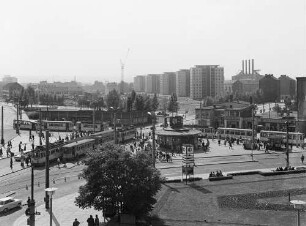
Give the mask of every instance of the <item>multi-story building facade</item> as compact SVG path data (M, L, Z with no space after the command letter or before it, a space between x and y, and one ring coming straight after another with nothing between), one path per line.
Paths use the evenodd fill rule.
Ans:
M165 95L171 95L171 94L176 92L176 74L173 72L166 72L161 75L160 76L160 94Z
M145 92L145 88L146 76L142 76L141 75L134 77L134 88L135 92Z
M224 95L229 95L233 93L233 83L236 81L230 80L224 80Z
M280 83L279 79L276 78L272 75L274 74L266 74L263 78L259 80L259 88L261 91L263 95L263 98L264 102L274 102L280 99Z
M60 96L66 96L66 97L75 95L79 95L83 94L83 90L81 86L76 82L75 81L67 82L61 83L63 82L57 82L49 83L46 81L41 81L37 86L37 91L40 93L50 94Z
M149 74L146 76L145 87L145 92L148 93L155 93L159 94L160 92L160 75L158 74Z
M9 75L5 75L2 80L2 81L4 85L10 83L17 83L18 81L19 80L15 77L13 77Z
M236 94L252 94L256 92L259 88L259 82L258 80L250 79L240 79L238 80L232 80L233 82L233 93Z
M115 90L118 92L120 91L120 88L116 82L111 82L106 84L105 92L106 96L110 91Z
M224 86L224 71L223 67L219 67L219 65L196 65L196 66L190 69L190 97L193 99L202 99L209 96L212 97L223 96Z
M279 78L280 84L280 98L282 99L291 98L295 97L296 93L296 80L293 79L285 75L281 75Z
M176 93L178 97L189 97L190 95L190 70L184 69L183 69L176 72Z

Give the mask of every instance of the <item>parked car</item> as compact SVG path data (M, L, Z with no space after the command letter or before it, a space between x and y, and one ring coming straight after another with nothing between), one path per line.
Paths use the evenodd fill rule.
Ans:
M0 213L5 213L12 209L17 207L21 207L22 205L22 200L18 199L15 199L11 197L4 197L6 198L1 198L0 201Z
M31 156L32 150L26 150L28 151L24 151L23 154L20 153L16 155L14 155L15 162L16 161L21 161L21 156L23 155L25 159L26 158L29 156Z

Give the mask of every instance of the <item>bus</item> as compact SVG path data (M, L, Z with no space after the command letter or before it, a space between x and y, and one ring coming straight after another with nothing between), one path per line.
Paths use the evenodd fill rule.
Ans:
M43 128L52 131L65 131L63 132L73 131L74 129L74 125L72 121L43 121L42 124L43 124Z
M260 133L260 141L264 142L268 142L272 139L281 140L279 141L285 144L287 143L287 132L273 131L262 130ZM295 132L289 132L288 135L288 144L300 146L304 144L304 135L303 133Z
M217 131L217 138L226 139L227 137L230 138L241 139L239 138L246 139L252 139L252 129L248 129L230 128L218 128ZM256 131L254 131L254 137L256 137Z

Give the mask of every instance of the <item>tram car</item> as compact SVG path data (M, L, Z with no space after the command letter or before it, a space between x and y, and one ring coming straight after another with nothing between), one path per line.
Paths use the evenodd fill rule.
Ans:
M91 137L92 137L96 140L96 144L100 144L108 142L114 141L114 130L106 130L104 131L98 132L91 135Z
M47 129L51 131L65 131L63 132L73 131L74 129L74 125L72 121L43 121L42 124L44 129Z
M252 139L252 134L253 134L251 129L247 129L229 128L218 128L217 131L216 136L217 134L217 138L226 139L227 137L231 138L240 139L238 138L247 139ZM256 132L254 132L254 137L256 137Z
M260 135L260 141L265 142L271 142L271 140L275 140L271 143L281 143L286 144L287 142L287 133L285 132L277 131L273 131L261 130ZM303 133L295 132L288 132L288 144L290 144L300 146L304 144L304 135Z
M94 149L95 147L95 139L84 139L82 140L76 141L66 144L62 147L63 159L67 160L71 160L79 157L84 155L89 151Z
M93 125L95 124L85 123L80 123L79 126L79 131L86 132L95 132L93 131L97 132L102 131L102 126L101 124L97 124Z
M118 128L117 133L118 144L119 143L124 143L131 140L135 137L136 132L136 128L132 127L127 127L129 128Z
M46 159L46 149L45 145L38 145L34 150L34 154L35 155L31 156L31 162L33 165L34 166L40 166L45 165ZM59 142L51 143L49 145L49 160L50 162L55 161L58 159L56 158L61 158L63 157L63 153L61 149L64 144L64 141L57 141Z
M21 130L36 130L37 122L34 120L18 120L18 121L16 120L17 119L13 120L13 127L15 130L17 126L17 122L18 122L20 131Z

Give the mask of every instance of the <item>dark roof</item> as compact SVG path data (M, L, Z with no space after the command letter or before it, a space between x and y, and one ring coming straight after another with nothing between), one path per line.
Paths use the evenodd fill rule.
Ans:
M3 86L3 89L9 89L15 87L19 87L17 88L23 89L24 87L18 83L16 82L12 83L9 83Z

